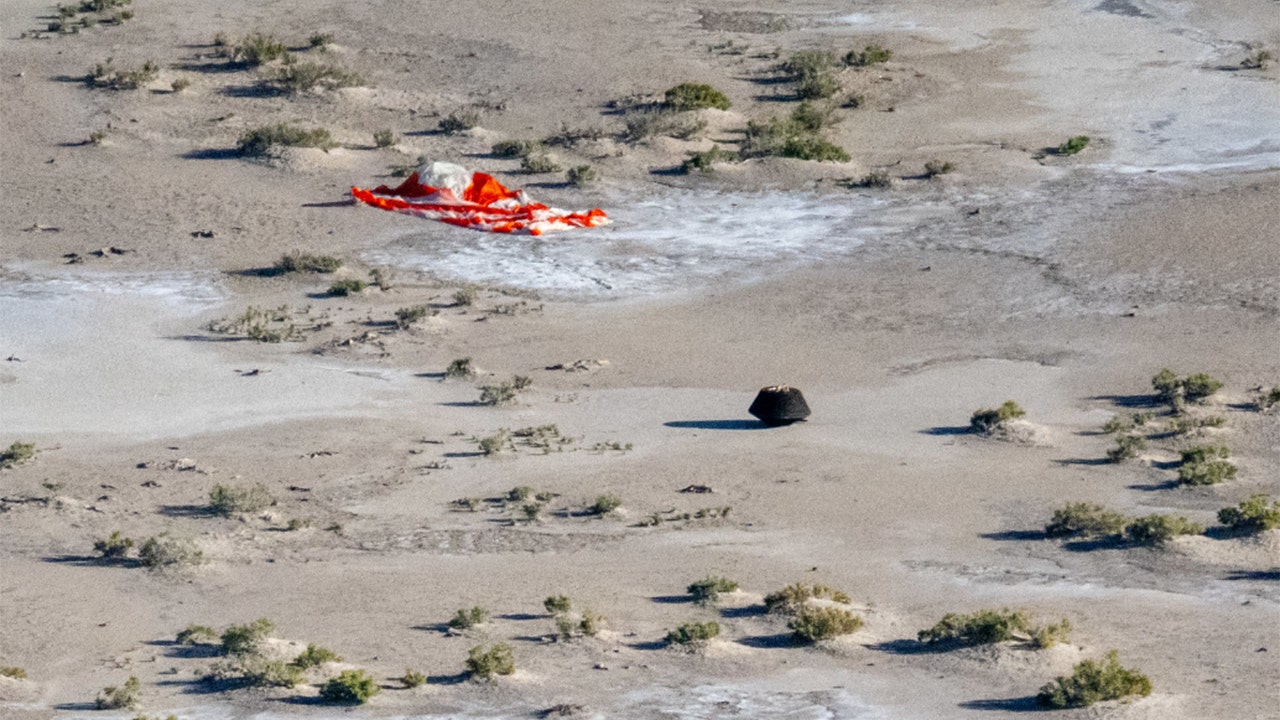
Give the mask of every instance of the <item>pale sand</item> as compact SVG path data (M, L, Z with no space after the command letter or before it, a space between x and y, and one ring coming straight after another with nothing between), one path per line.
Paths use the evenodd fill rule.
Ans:
M560 703L584 705L588 717L999 717L1027 709L1041 685L1112 648L1155 682L1152 696L1060 717L1274 718L1280 636L1278 536L1180 538L1165 548L1077 548L1036 536L1056 507L1090 501L1133 516L1166 511L1212 526L1217 510L1261 491L1280 495L1280 423L1248 408L1250 388L1280 383L1280 160L1277 70L1229 72L1251 45L1278 47L1280 20L1273 2L986 4L759 4L757 14L707 14L682 3L457 4L429 14L413 3L134 2L135 20L66 37L17 38L46 24L47 4L18 0L0 7L1 138L0 356L19 358L0 367L0 443L34 441L37 459L1 473L0 665L26 668L27 681L0 678L0 716L18 718L133 717L91 710L98 689L138 676L144 714L199 718L346 715L305 702L328 673L363 667L388 688L355 715L524 717ZM874 41L895 49L893 62L843 77L866 101L830 132L854 157L844 165L772 159L722 166L710 177L662 173L746 123L790 111L785 86L765 83L773 49L854 48ZM348 186L390 181L386 168L425 155L482 169L564 207L604 206L615 226L547 239L497 238L342 204ZM345 657L292 690L210 692L197 678L217 660L170 644L188 623L222 627L267 616L282 640L328 646ZM336 35L326 57L363 72L372 86L292 99L252 95L252 72L218 73L209 40L257 30L301 44L317 30ZM1097 464L1113 440L1096 430L1165 367L1226 382L1207 410L1227 420L1198 439L1158 439L1138 463ZM730 112L707 111L708 138L623 145L605 103L688 81L712 82L735 102ZM929 654L911 641L945 613L1023 607L1039 621L1070 619L1071 643L1038 653L1009 645ZM784 619L754 612L764 594L800 580L847 590L866 627L817 650L790 645ZM582 192L484 155L496 139L546 137L562 126L607 128L606 138L559 152L565 163L597 166L602 183ZM196 540L208 562L176 576L92 563L92 543L116 530L139 540L163 531ZM278 304L312 307L311 320L332 323L300 343L202 342L208 320ZM245 275L295 248L347 258L346 278L377 264L395 275L394 289L318 299L332 278ZM253 164L230 156L244 129L284 120L328 127L348 147ZM1205 489L1172 487L1177 448L1207 440L1230 444L1239 477ZM785 381L803 389L815 413L806 423L765 431L745 414L757 387ZM577 440L559 452L476 456L476 436L550 423ZM453 499L498 496L521 484L560 494L537 524L511 524L512 510L454 511ZM560 592L607 617L598 637L554 644L541 599ZM200 516L213 485L259 483L278 499L268 511L232 520ZM156 58L162 76L141 92L90 91L74 79L110 55L125 69ZM964 434L970 413L1012 398L1028 410L1024 444ZM493 686L460 681L469 647L509 641L519 670ZM723 634L700 655L659 649L664 632L692 619L720 621ZM683 603L686 585L711 573L742 585L718 610ZM476 407L477 385L520 374L534 381L513 407ZM503 105L462 136L431 134L440 116L477 101ZM488 607L495 620L458 638L439 629L459 607ZM892 191L843 190L837 182L882 167L900 180ZM647 516L729 506L729 517L638 526ZM437 313L404 332L389 325L396 309L428 302ZM484 370L477 382L441 381L439 372L462 356ZM1095 138L1079 157L1035 156L1075 133ZM602 521L575 514L606 492L624 501ZM470 309L448 306L466 278L489 284ZM956 162L958 172L932 181L912 179L933 158ZM64 266L61 256L111 246L133 252ZM387 126L404 135L395 149L373 150L370 132ZM423 688L393 689L407 666L433 677ZM76 144L110 125L102 147ZM167 92L178 75L193 81L183 94ZM645 228L645 217L662 217L674 230ZM733 202L746 219L726 232ZM544 369L584 359L581 371Z

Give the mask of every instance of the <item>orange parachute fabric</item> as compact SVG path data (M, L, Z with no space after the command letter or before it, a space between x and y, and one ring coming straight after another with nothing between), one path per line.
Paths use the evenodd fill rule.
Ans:
M553 208L530 199L524 191L508 189L491 176L480 172L470 173L460 166L448 163L435 162L412 174L405 182L394 188L383 185L371 190L353 187L351 193L357 200L379 208L484 231L503 233L525 233L536 236L548 232L578 227L595 227L609 223L604 210L597 209L581 212L571 212Z

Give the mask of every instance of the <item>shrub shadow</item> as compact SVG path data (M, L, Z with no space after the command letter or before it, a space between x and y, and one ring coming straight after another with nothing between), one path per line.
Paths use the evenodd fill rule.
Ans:
M434 379L443 381L448 376L443 372L424 372L422 373L415 373L413 377Z
M288 93L279 88L267 85L253 84L255 85L235 85L226 87L220 90L219 94L227 97L238 98L271 98L284 96Z
M1035 541L1044 540L1049 537L1043 530L1010 530L991 533L983 533L979 536L985 539L1001 541Z
M454 401L450 402L446 402L438 403L438 405L445 407L482 407L483 405L478 401Z
M499 619L518 621L525 621L545 619L552 617L551 615L543 614L521 613L508 613L495 616Z
M143 644L166 649L164 653L166 657L185 659L204 659L223 656L219 646L210 644L200 643L185 645L180 644L175 641L161 640L147 641Z
M169 517L184 518L203 518L214 517L215 513L206 505L163 505L160 509L160 513Z
M973 434L971 426L937 426L918 431L922 434L934 436L943 436L966 435Z
M666 604L693 604L693 597L689 595L669 595L667 596L653 596L649 599L655 603Z
M299 696L291 695L285 697L279 698L277 702L299 706L331 706L336 708L347 707L353 707L357 705L356 703L332 703L319 696Z
M755 617L767 614L767 608L763 605L752 605L736 608L723 608L719 610L721 617L733 619L742 618Z
M667 643L663 640L655 640L653 641L643 641L629 644L626 646L637 650L646 651L653 651L662 650L668 647Z
M936 644L930 644L915 640L903 638L868 645L868 649L895 655L914 655L943 653L954 648L951 646L940 646Z
M1143 484L1133 484L1125 486L1129 489L1150 492L1168 490L1176 488L1181 484L1178 480L1171 480L1162 482Z
M1161 406L1161 402L1157 396L1148 394L1140 395L1106 395L1092 396L1086 399L1097 401L1104 401L1120 407L1129 408L1149 408ZM1057 154L1056 148L1053 148L1052 154Z
M717 430L751 430L768 429L767 425L758 420L731 419L723 420L706 420L672 421L663 423L665 427L692 429Z
M223 160L238 159L242 156L238 148L207 148L209 149L195 150L182 154L181 157L185 159L208 160Z
M253 277L272 278L284 275L288 272L282 268L273 266L265 266L267 267L251 268L240 270L226 271L226 274L242 277Z
M445 622L412 626L411 629L420 631L435 632L449 633L451 629L449 625Z
M1069 540L1062 543L1062 548L1072 552L1090 552L1108 549L1121 549L1129 546L1129 544L1119 537L1104 537L1091 539Z
M433 685L456 685L467 681L471 676L469 671L464 671L450 675L434 675L428 676L426 682Z
M74 702L72 703L60 703L53 706L53 709L70 712L93 711L99 710L96 703L92 702Z
M1105 458L1073 458L1059 459L1052 461L1057 464L1062 465L1070 465L1093 466L1107 465L1114 464L1110 459Z
M1023 696L1025 697L1002 699L988 699L959 702L959 707L975 710L989 710L1011 712L1036 712L1045 710L1037 701L1036 696Z
M740 638L735 642L748 647L760 649L774 649L791 648L795 647L799 644L792 633L788 632L771 635L753 636Z
M1223 578L1227 580L1246 580L1269 581L1280 581L1280 568L1275 568L1270 570L1260 570L1252 571L1238 570L1230 572Z

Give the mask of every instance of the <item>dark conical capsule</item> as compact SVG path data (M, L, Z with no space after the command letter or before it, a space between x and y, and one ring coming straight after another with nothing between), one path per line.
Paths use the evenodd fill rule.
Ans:
M768 426L781 426L803 420L809 416L811 412L800 390L783 385L762 388L749 408L749 413L759 419Z

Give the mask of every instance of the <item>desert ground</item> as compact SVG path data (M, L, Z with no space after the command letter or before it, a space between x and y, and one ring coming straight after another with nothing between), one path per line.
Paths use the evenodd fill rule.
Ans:
M0 716L7 718L585 717L606 718L1001 718L1013 713L1069 718L1280 718L1280 531L1228 532L1217 513L1260 493L1280 497L1280 414L1258 398L1280 381L1280 69L1248 60L1280 51L1280 6L1272 0L903 1L458 3L138 0L97 11L33 0L7 0L0 16L0 448L34 447L0 471L0 669ZM486 234L353 204L349 188L399 183L404 171L430 159L461 163L563 209L604 208L612 224L537 237ZM874 44L893 51L884 63L834 63L823 137L848 152L847 162L761 155L682 172L690 153L745 147L744 130L798 109L797 83L777 68L797 51L855 52ZM180 645L177 634L195 624L220 632L261 618L274 623L256 658L288 660L312 643L342 657L306 670L295 687L251 686L216 638ZM967 647L919 641L945 614L1020 609L1038 625L1069 620L1070 637L1038 651L1022 639ZM1151 680L1152 693L1065 711L1040 707L1040 688L1109 651ZM1151 545L1115 537L1053 537L1045 525L1067 503L1092 503L1128 517L1181 516L1205 529ZM848 602L814 601L861 618L857 631L807 644L763 600L794 582L836 588ZM282 58L252 65L233 49L257 32L283 41L296 63L348 72L341 87L281 87ZM746 413L758 389L782 383L802 389L813 414L804 422L769 428ZM328 130L334 145L240 153L246 133L278 122ZM1174 415L1152 388L1161 369L1220 380L1218 391ZM1214 485L1180 483L1181 450L1225 445L1236 475ZM344 670L364 670L382 690L357 708L324 703L321 686ZM660 114L665 89L700 82L722 91L731 107ZM509 645L515 672L482 682L464 669L470 649ZM558 172L529 172L494 144L541 139ZM990 435L970 431L971 415L1012 399L1026 412ZM543 600L558 594L596 626L564 633ZM664 641L681 624L712 621L720 634L696 648ZM139 554L148 538L191 552L175 564L145 568ZM279 271L290 252L342 259L333 273ZM1118 463L1106 455L1136 414L1145 445ZM97 710L97 697L137 677L136 706ZM737 583L713 602L694 603L687 587L710 576ZM94 549L117 531L135 544L116 559ZM519 378L520 392L491 407L481 396ZM488 619L463 630L446 623L473 606ZM221 514L213 502L221 491L250 496ZM636 130L647 113L684 131ZM573 185L562 170L586 166L596 180ZM340 280L369 283L345 296L329 291ZM1076 135L1090 140L1076 155L1060 147Z

